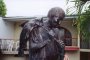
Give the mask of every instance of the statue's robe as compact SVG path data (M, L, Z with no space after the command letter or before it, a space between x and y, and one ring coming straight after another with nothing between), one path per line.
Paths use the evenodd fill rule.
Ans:
M62 60L63 60L64 54L64 48L65 46L63 42L60 38L59 35L59 30L61 30L57 27L53 28L49 28L49 26L48 22L46 22L40 25L41 24L35 23L29 23L29 22L25 24L20 35L20 43L19 52L19 56L24 56L24 48L26 48L26 43L28 39L29 41L29 60L59 60L57 59Z

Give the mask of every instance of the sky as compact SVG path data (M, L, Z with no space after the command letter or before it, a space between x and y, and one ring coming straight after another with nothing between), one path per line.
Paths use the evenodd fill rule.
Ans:
M4 1L6 5L7 11L7 15L5 16L47 16L47 14L49 10L50 9L54 7L61 7L65 12L66 10L66 0L4 0Z

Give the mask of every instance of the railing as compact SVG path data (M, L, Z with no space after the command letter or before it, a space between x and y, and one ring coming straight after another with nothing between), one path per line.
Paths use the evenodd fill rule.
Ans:
M80 48L83 49L90 49L90 40L81 40L80 43Z
M19 46L19 40L11 39L0 39L0 49L3 51L17 51ZM65 38L65 42L66 46L70 46L68 47L72 46L70 47L76 46L77 48L78 40L79 39L75 38L70 39L72 38ZM28 48L29 46L27 42L27 44L27 49L30 49Z
M19 41L18 39L0 39L0 52L3 54L18 54ZM29 54L29 51L24 51L24 54ZM27 49L28 49L28 48L27 47Z
M76 38L65 38L64 41L65 45L68 46L77 46L78 44L78 39Z
M16 51L18 49L19 41L16 41L15 43L14 39L0 39L0 49L3 51Z
M64 41L65 42L65 45L66 45L65 48L66 51L76 51L79 50L79 47L78 47L78 39L77 38L65 38L64 40L66 40ZM65 41L66 41L66 42Z

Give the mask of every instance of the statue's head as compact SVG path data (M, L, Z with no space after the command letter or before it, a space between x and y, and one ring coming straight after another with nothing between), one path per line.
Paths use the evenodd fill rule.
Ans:
M53 7L55 8L51 8L48 13L48 17L50 21L51 20L53 22L57 22L58 23L62 20L64 19L65 15L65 13L63 9L58 7Z

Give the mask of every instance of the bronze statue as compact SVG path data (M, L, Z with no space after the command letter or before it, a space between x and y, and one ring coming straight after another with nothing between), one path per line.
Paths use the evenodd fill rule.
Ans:
M65 17L65 13L64 12L61 8L57 7L53 7L55 8L50 9L48 13L48 18L46 20L43 18L39 19L35 19L31 22L28 22L24 23L22 31L20 35L20 43L19 52L19 56L24 56L24 50L26 47L26 43L28 39L29 41L29 60L63 60L64 58L64 52L65 54L64 50L65 46L63 42L60 38L59 36L60 24L64 17Z

